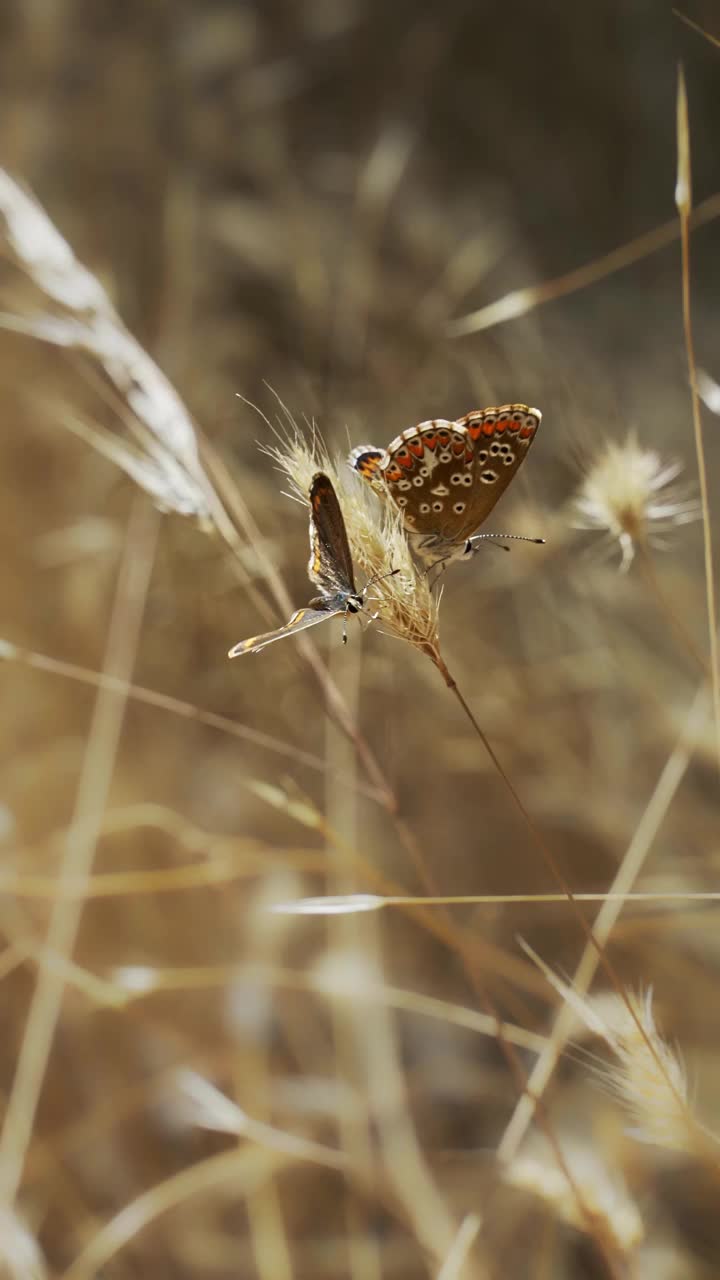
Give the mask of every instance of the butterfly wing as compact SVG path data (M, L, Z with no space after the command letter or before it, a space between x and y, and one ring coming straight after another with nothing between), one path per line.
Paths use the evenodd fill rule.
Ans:
M328 476L317 472L313 478L309 494L310 506L310 537L311 551L307 574L318 587L323 596L332 597L339 594L356 596L352 558L343 516L334 488Z
M271 643L316 625L325 620L345 612L344 607L323 609L307 607L297 610L285 625L273 631L247 639L237 644L229 651L228 656L233 658L244 654L258 652Z
M540 411L521 404L512 404L476 410L456 421L432 420L407 430L393 440L384 452L373 446L359 446L349 457L350 466L377 491L384 491L401 511L407 532L424 536L433 535L452 543L462 543L482 524L524 460L541 420Z
M372 445L361 445L353 449L348 457L348 466L372 486L374 490L383 496L387 496L387 491L380 465L387 451Z
M474 446L462 424L439 419L425 422L407 430L391 442L377 469L382 473L388 495L400 510L408 533L435 535L453 541L460 537L459 529L467 517L473 480Z
M542 416L539 410L522 404L510 404L473 411L458 421L457 425L464 427L474 446L475 454L472 486L470 490L467 514L460 535L463 539L473 533L485 520L514 477L525 458L537 432Z

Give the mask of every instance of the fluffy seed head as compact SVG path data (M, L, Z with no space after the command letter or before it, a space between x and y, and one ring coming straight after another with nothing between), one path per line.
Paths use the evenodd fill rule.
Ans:
M639 1212L617 1170L612 1172L594 1149L573 1143L562 1143L562 1153L570 1178L554 1162L553 1154L548 1145L539 1141L504 1167L504 1179L506 1183L535 1195L547 1203L562 1221L585 1233L591 1228L613 1251L625 1255L635 1249L643 1239L644 1231Z
M633 1136L641 1141L679 1151L690 1151L700 1139L700 1127L690 1108L686 1072L678 1053L659 1033L654 1018L651 988L642 997L629 992L627 1005L616 993L604 993L594 997L579 997L566 989L566 995L579 1019L590 1031L605 1040L615 1056L614 1064L604 1069L602 1073L613 1092L621 1099L634 1120Z
M657 545L657 535L676 525L687 523L699 517L698 501L685 489L673 484L683 467L678 461L664 462L656 451L643 448L631 432L623 443L610 441L598 457L583 481L574 503L578 527L602 530L619 543L621 554L621 570L627 570L632 562L637 544L645 541Z

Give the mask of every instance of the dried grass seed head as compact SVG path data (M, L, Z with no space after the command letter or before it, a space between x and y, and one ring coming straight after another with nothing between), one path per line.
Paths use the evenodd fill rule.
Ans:
M577 1142L562 1142L562 1155L570 1177L556 1164L553 1151L545 1141L538 1139L504 1167L503 1176L507 1184L531 1193L546 1203L563 1222L583 1232L593 1229L613 1250L625 1255L634 1250L643 1240L644 1230L639 1211L617 1169L610 1169L591 1145L582 1145Z
M438 604L432 594L426 576L415 567L402 526L400 514L389 508L383 509L374 494L352 476L344 465L332 462L320 435L313 428L308 440L289 414L280 431L273 428L281 443L265 449L290 479L292 494L305 504L313 475L320 469L329 476L339 497L360 591L369 583L373 584L365 602L370 613L378 612L381 631L409 642L425 652L438 647Z
M196 517L206 525L212 524L207 477L200 461L197 433L189 412L171 383L125 326L100 282L78 259L39 203L0 167L0 236L9 255L40 292L30 315L0 313L0 327L26 334L59 347L81 351L97 362L115 390L122 431L87 424L70 412L63 416L64 425L95 447L150 495L160 508Z
M577 527L606 531L607 536L619 543L621 554L621 570L627 570L632 562L637 544L645 542L659 546L657 536L675 526L695 520L699 515L699 505L689 489L674 483L682 469L682 464L676 460L664 462L656 451L642 447L631 432L623 442L609 441L588 472L574 501Z
M574 1009L591 1032L602 1037L615 1055L615 1063L602 1068L602 1077L631 1113L634 1121L633 1136L641 1141L673 1150L690 1151L696 1146L699 1135L699 1125L690 1108L685 1068L679 1054L661 1035L656 1026L652 1004L653 994L650 988L641 996L628 991L628 1003L615 993L602 993L597 996L579 998L575 992Z

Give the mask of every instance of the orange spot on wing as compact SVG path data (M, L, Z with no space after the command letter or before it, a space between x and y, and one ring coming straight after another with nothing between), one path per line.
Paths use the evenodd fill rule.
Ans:
M408 447L412 454L419 458L424 454L424 446L422 440L416 439L408 442Z
M410 454L407 452L396 454L395 460L401 467L410 468L413 464L413 460Z
M495 423L491 421L489 422L486 421L482 423L481 431L484 436L488 437L492 437L495 432Z
M534 434L535 430L535 425L531 426L525 426L521 428L520 433L521 438L527 439L531 438Z
M509 419L505 418L500 420L495 424L495 428L498 433L504 432L511 424Z
M464 452L465 448L465 444L464 440L454 440L452 446L452 450L455 455L458 456Z
M424 446L432 451L435 451L438 441L437 435L433 434L427 434L423 436Z
M372 477L375 473L382 457L382 453L378 451L377 453L369 454L363 456L356 461L355 465L360 474L365 478Z

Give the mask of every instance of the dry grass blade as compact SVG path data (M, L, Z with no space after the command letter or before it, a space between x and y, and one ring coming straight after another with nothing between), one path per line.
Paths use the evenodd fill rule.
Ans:
M549 281L514 291L479 309L448 323L447 332L451 339L460 338L476 332L480 332L521 317L541 306L584 289L636 263L670 245L680 237L677 220L672 220L604 255ZM720 217L720 193L716 193L698 204L689 219L693 230Z
M61 1008L65 979L62 969L54 965L41 969L34 992L0 1136L0 1188L4 1202L12 1205L20 1185L49 1055ZM74 882L88 878L110 785L126 702L125 698L107 690L98 692L75 804L74 820L69 831L59 879ZM127 536L124 560L108 635L106 662L108 673L127 681L133 664L154 554L157 520L147 505L138 500ZM46 939L49 952L70 959L79 928L84 899L65 898L61 893L55 902Z
M674 7L671 13L689 28L701 36L716 48L720 49L720 39L714 36L684 13Z
M124 325L98 280L81 264L39 204L4 171L0 169L0 213L5 223L5 240L16 261L37 287L47 309L29 317L0 316L0 325L26 333L46 342L87 354L100 365L131 414L131 424L142 450L141 454L107 435L103 446L113 459L164 508L205 520L210 516L205 477L199 462L195 428L184 405L165 376Z

